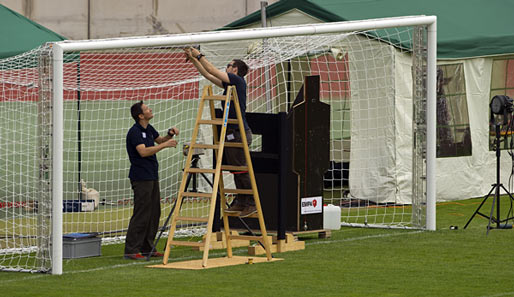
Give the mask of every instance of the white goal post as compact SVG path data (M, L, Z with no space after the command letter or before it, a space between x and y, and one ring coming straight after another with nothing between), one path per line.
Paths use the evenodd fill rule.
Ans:
M234 58L243 59L251 68L246 78L248 85L248 112L278 113L287 111L300 88L304 75L320 75L321 85L320 99L331 105L331 169L324 177L325 192L324 203L339 205L342 210L341 225L346 226L435 230L436 88L436 16L410 16L382 19L170 35L59 42L49 44L37 50L38 62L36 79L30 78L37 86L38 108L30 107L29 113L37 112L38 147L37 176L29 178L38 182L40 200L51 204L39 203L40 224L51 225L51 230L40 230L47 238L28 251L40 250L43 265L25 268L10 256L17 247L0 243L0 269L47 271L58 275L63 273L63 233L92 232L103 235L103 241L122 242L132 208L125 147L125 135L131 125L129 106L142 99L155 109L155 118L151 121L161 134L174 124L179 126L182 145L190 137L199 97L199 88L208 83L184 60L183 47L197 46L216 67L222 68ZM182 151L170 149L159 153L162 204L161 225L168 214L177 193L183 166ZM65 204L77 198L93 202L92 211L69 210ZM205 227L185 223L177 231L186 230L196 237ZM184 205L190 212L204 212L202 199ZM0 73L16 73L21 66L6 66L5 71L0 60ZM17 212L16 225L26 221L25 214ZM10 205L18 204L17 196L9 192ZM212 137L208 131L201 131L202 137L207 141ZM252 146L258 150L261 141L257 135ZM19 83L21 89L31 88L32 83ZM4 154L0 145L0 171ZM207 152L200 162L210 162ZM0 229L4 216L0 207ZM199 181L198 188L207 186Z

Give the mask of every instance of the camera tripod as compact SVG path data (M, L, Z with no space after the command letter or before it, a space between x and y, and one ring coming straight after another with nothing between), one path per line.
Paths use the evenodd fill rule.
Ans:
M197 175L200 174L207 183L212 187L213 185L212 183L207 177L204 173L190 173L186 181L186 187L184 188L188 189L189 184L192 180L192 187L191 192L198 192L197 186L198 184L198 179ZM200 159L200 155L195 153L192 157L191 166L191 168L198 168L198 162Z
M478 214L483 217L489 219L487 227L487 235L490 229L509 229L513 226L507 224L508 221L514 219L514 216L506 218L502 220L500 216L500 190L503 189L507 193L510 198L511 202L514 201L514 197L512 195L500 182L500 146L501 142L500 138L501 136L499 123L495 123L495 141L496 159L497 157L496 166L496 183L492 185L492 187L479 206L468 221L464 227L465 230L474 217ZM494 191L494 195L491 210L489 216L480 212L480 210L484 204ZM496 217L493 216L494 210L496 206ZM490 223L495 223L497 227L492 227Z

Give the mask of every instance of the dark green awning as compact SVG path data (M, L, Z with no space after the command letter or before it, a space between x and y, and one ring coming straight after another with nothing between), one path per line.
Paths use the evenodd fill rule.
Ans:
M40 25L17 13L2 5L0 5L0 59L17 55L31 50L47 42L54 41L60 41L68 39Z
M405 0L281 0L267 7L267 14L268 18L285 13L293 9L297 9L322 21L330 22L418 15L435 15L438 19L438 59L447 59L484 56L514 53L514 1L498 0L433 0L427 1ZM260 22L260 10L225 26L220 29L238 29L254 23Z

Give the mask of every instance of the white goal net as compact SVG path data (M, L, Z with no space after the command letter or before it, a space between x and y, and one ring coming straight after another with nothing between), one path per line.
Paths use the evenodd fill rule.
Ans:
M45 46L23 55L0 61L0 112L3 119L0 131L0 269L30 271L51 271L53 263L51 247L58 233L94 233L102 237L103 243L123 243L133 207L132 192L128 176L130 165L125 146L125 136L133 123L129 107L142 99L153 111L152 125L163 135L172 125L180 129L178 149L167 149L158 153L161 195L162 225L175 203L185 161L182 145L190 141L202 88L208 83L185 58L183 47L195 46L217 67L223 70L232 59L242 59L251 67L246 77L248 87L247 112L275 113L288 111L302 85L305 75L320 75L320 99L330 105L330 169L324 175L324 203L342 207L342 225L377 227L426 228L426 168L427 26L431 23L425 19L408 26L400 21L398 27L391 25L354 30L345 29L307 35L296 32L276 34L276 28L235 32L214 32L154 37L68 42ZM184 201L182 209L194 216L207 215L209 204L197 198ZM206 230L204 225L179 222L177 235L199 236ZM212 165L212 154L206 152L199 157L203 168ZM193 186L199 191L208 191L209 185L199 176ZM200 137L208 142L212 137L211 130L201 130ZM250 150L259 151L261 142L256 134ZM62 61L55 54L57 45L64 50ZM56 205L62 206L62 214L56 215ZM55 121L62 107L62 121Z

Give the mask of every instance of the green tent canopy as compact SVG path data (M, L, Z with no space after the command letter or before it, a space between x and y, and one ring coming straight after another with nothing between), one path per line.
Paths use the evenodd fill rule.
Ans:
M68 39L34 22L19 14L0 4L0 59L17 55L31 50L47 42L67 40Z
M351 21L356 20L417 15L435 15L438 19L438 59L449 59L506 54L514 53L514 1L494 0L436 0L424 1L402 0L281 0L267 7L267 18L280 15L295 9L325 22ZM242 28L261 21L260 10L225 26L220 29L233 29Z

